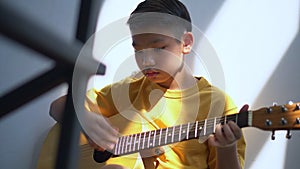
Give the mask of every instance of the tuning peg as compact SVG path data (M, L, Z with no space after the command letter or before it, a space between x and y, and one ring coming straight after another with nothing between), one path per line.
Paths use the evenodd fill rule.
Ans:
M287 124L287 120L285 118L281 118L281 123L282 125L286 125Z
M296 124L300 124L300 118L298 116L296 119Z
M285 106L281 106L281 111L283 112L287 112L288 110Z
M271 126L272 124L272 120L271 122L268 118L265 123L266 126Z
M272 111L272 107L271 109L270 107L266 109L267 113L271 113Z
M291 139L292 135L291 136L290 130L287 130L286 138L289 139Z
M300 106L299 103L297 103L295 108L295 112L297 110L300 110Z
M272 134L271 139L274 140L275 140L275 130L272 130Z

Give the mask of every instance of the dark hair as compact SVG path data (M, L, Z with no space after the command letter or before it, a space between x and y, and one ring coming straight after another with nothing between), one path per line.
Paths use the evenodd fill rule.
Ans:
M141 2L131 14L129 19L127 23L131 26L135 24L134 17L135 14L148 13L154 12L155 13L163 13L178 17L184 20L184 22L181 21L181 25L183 22L184 24L180 26L184 26L185 31L191 32L192 28L191 20L190 15L185 5L178 0L146 0L142 2ZM157 20L153 22L161 22L159 21L161 20L157 21Z

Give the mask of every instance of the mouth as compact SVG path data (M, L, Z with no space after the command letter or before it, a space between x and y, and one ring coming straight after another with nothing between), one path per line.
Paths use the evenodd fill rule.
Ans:
M159 73L160 72L150 69L152 70L148 69L146 70L143 71L143 72L146 77L154 77L158 75Z

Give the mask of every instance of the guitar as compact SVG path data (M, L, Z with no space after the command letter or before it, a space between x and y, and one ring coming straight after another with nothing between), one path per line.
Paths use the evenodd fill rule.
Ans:
M255 111L242 112L238 114L229 115L225 116L206 119L203 121L198 121L160 129L139 133L119 137L118 141L114 148L111 152L106 151L102 152L100 151L94 150L94 160L100 163L104 162L111 157L115 157L138 152L146 149L150 149L183 141L193 139L195 139L215 133L216 125L220 124L224 124L230 121L234 121L240 128L247 127L255 127L263 130L267 130L272 131L272 140L276 139L274 135L275 130L287 130L286 138L290 139L291 137L290 130L300 129L300 103L292 103L281 106L275 105L271 107L266 108L262 108Z
M235 114L219 117L211 118L200 121L191 122L170 127L147 131L145 132L136 132L132 134L120 136L117 143L112 151L96 151L89 146L85 138L81 138L79 143L81 151L79 163L79 168L98 168L103 165L104 162L111 158L126 155L130 155L148 149L154 149L162 146L193 139L197 139L200 137L207 136L214 133L217 124L224 124L230 121L235 121L240 128L249 127L253 127L268 131L272 131L272 139L275 139L274 134L276 130L287 130L286 138L290 139L291 135L290 130L300 130L300 103L291 103L283 105L276 105L269 107L264 107L254 111L239 112L239 114ZM56 147L59 129L58 123L51 130L46 139L41 151L37 169L42 169L53 168L55 163ZM115 122L122 124L122 119L116 118Z

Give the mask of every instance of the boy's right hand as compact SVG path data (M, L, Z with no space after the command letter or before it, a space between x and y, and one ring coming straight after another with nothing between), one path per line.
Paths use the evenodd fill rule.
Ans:
M89 112L85 112L83 119L80 119L81 124L84 131L84 133L87 137L90 145L95 149L100 151L109 150L107 151L113 150L114 147L118 140L119 132L114 128L112 126L109 122L107 118L96 113Z
M99 114L82 110L83 113L78 113L78 118L81 124L83 131L82 131L85 135L88 140L90 145L95 149L100 151L101 150L112 150L117 141L118 137L118 131L111 126L111 125L105 117ZM62 96L54 101L51 105L50 108L50 112L49 112L51 117L58 122L62 122L62 118L64 109L65 108L66 96Z

